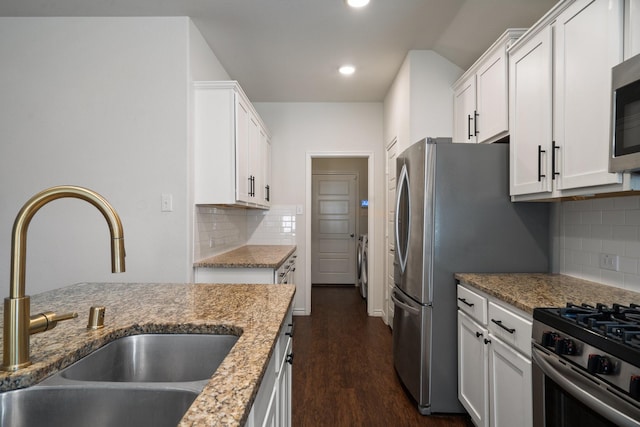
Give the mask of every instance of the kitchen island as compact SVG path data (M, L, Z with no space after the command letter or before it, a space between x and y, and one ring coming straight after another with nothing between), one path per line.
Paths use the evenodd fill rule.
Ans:
M213 425L242 426L246 422L286 315L291 306L295 290L294 285L195 284L83 283L31 296L31 314L50 310L59 313L76 311L79 315L77 319L61 322L55 329L31 336L31 365L15 372L0 372L0 392L31 386L64 368L109 342L124 336L146 333L206 333L239 335L239 339L182 419L180 426L209 426ZM105 328L94 330L86 329L90 306L106 306Z

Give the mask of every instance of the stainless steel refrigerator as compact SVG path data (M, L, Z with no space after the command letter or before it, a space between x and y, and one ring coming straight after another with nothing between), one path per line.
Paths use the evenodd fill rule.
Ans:
M394 303L393 336L394 365L399 378L416 402L421 414L465 412L457 397L457 311L455 272L547 272L549 247L549 208L545 203L511 203L509 196L509 160L507 144L473 144L453 143L447 138L429 139L414 143L397 158L397 172L395 232L394 289L391 296Z

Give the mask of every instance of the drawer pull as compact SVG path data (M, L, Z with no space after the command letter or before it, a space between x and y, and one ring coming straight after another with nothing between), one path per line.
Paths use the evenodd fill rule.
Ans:
M457 299L469 307L473 307L474 305L474 303L472 303L468 302L465 298L462 298L458 297Z
M491 340L486 338L484 338L484 344L486 345L491 343Z
M484 334L480 332L476 332L475 334L477 338L484 336L482 335Z
M517 330L514 328L509 328L503 325L502 321L500 320L491 319L491 321L497 325L511 334L512 334Z
M288 336L290 337L293 337L294 333L294 325L293 323L289 323L288 325L290 328L291 329L284 334Z
M290 354L286 356L286 362L292 365L293 364L293 360L294 356L293 353L290 353Z

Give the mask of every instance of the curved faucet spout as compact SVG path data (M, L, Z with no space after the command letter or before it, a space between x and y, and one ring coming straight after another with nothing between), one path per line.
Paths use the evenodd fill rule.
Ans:
M25 293L26 249L28 227L32 218L41 207L54 200L62 198L76 198L89 202L101 212L108 224L111 237L111 259L113 272L125 272L125 255L123 229L119 216L110 204L99 194L89 189L73 186L57 186L42 191L27 201L18 214L15 220L12 233L11 260L10 295L4 302L3 347L3 363L0 369L7 371L13 371L27 366L31 363L29 353L29 335L53 328L60 321L77 317L77 313L71 313L60 315L52 312L48 312L33 316L30 315L30 299Z
M12 248L10 294L11 299L25 296L26 249L28 225L35 214L41 207L54 200L62 198L75 198L87 201L96 207L103 215L108 224L111 236L111 252L112 272L125 272L125 255L123 229L119 216L113 207L99 194L86 188L74 186L58 186L41 191L26 202L18 214L13 225L12 238Z

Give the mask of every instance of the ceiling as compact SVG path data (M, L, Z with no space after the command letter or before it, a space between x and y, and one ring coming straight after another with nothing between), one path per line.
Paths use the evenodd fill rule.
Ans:
M553 6L557 0L374 0L364 9L351 9L341 0L1 0L0 16L190 16L232 79L238 80L252 102L375 102L382 101L409 50L433 50L466 70L499 36L505 29L529 27ZM347 78L339 75L337 69L343 62L357 66L357 73Z

